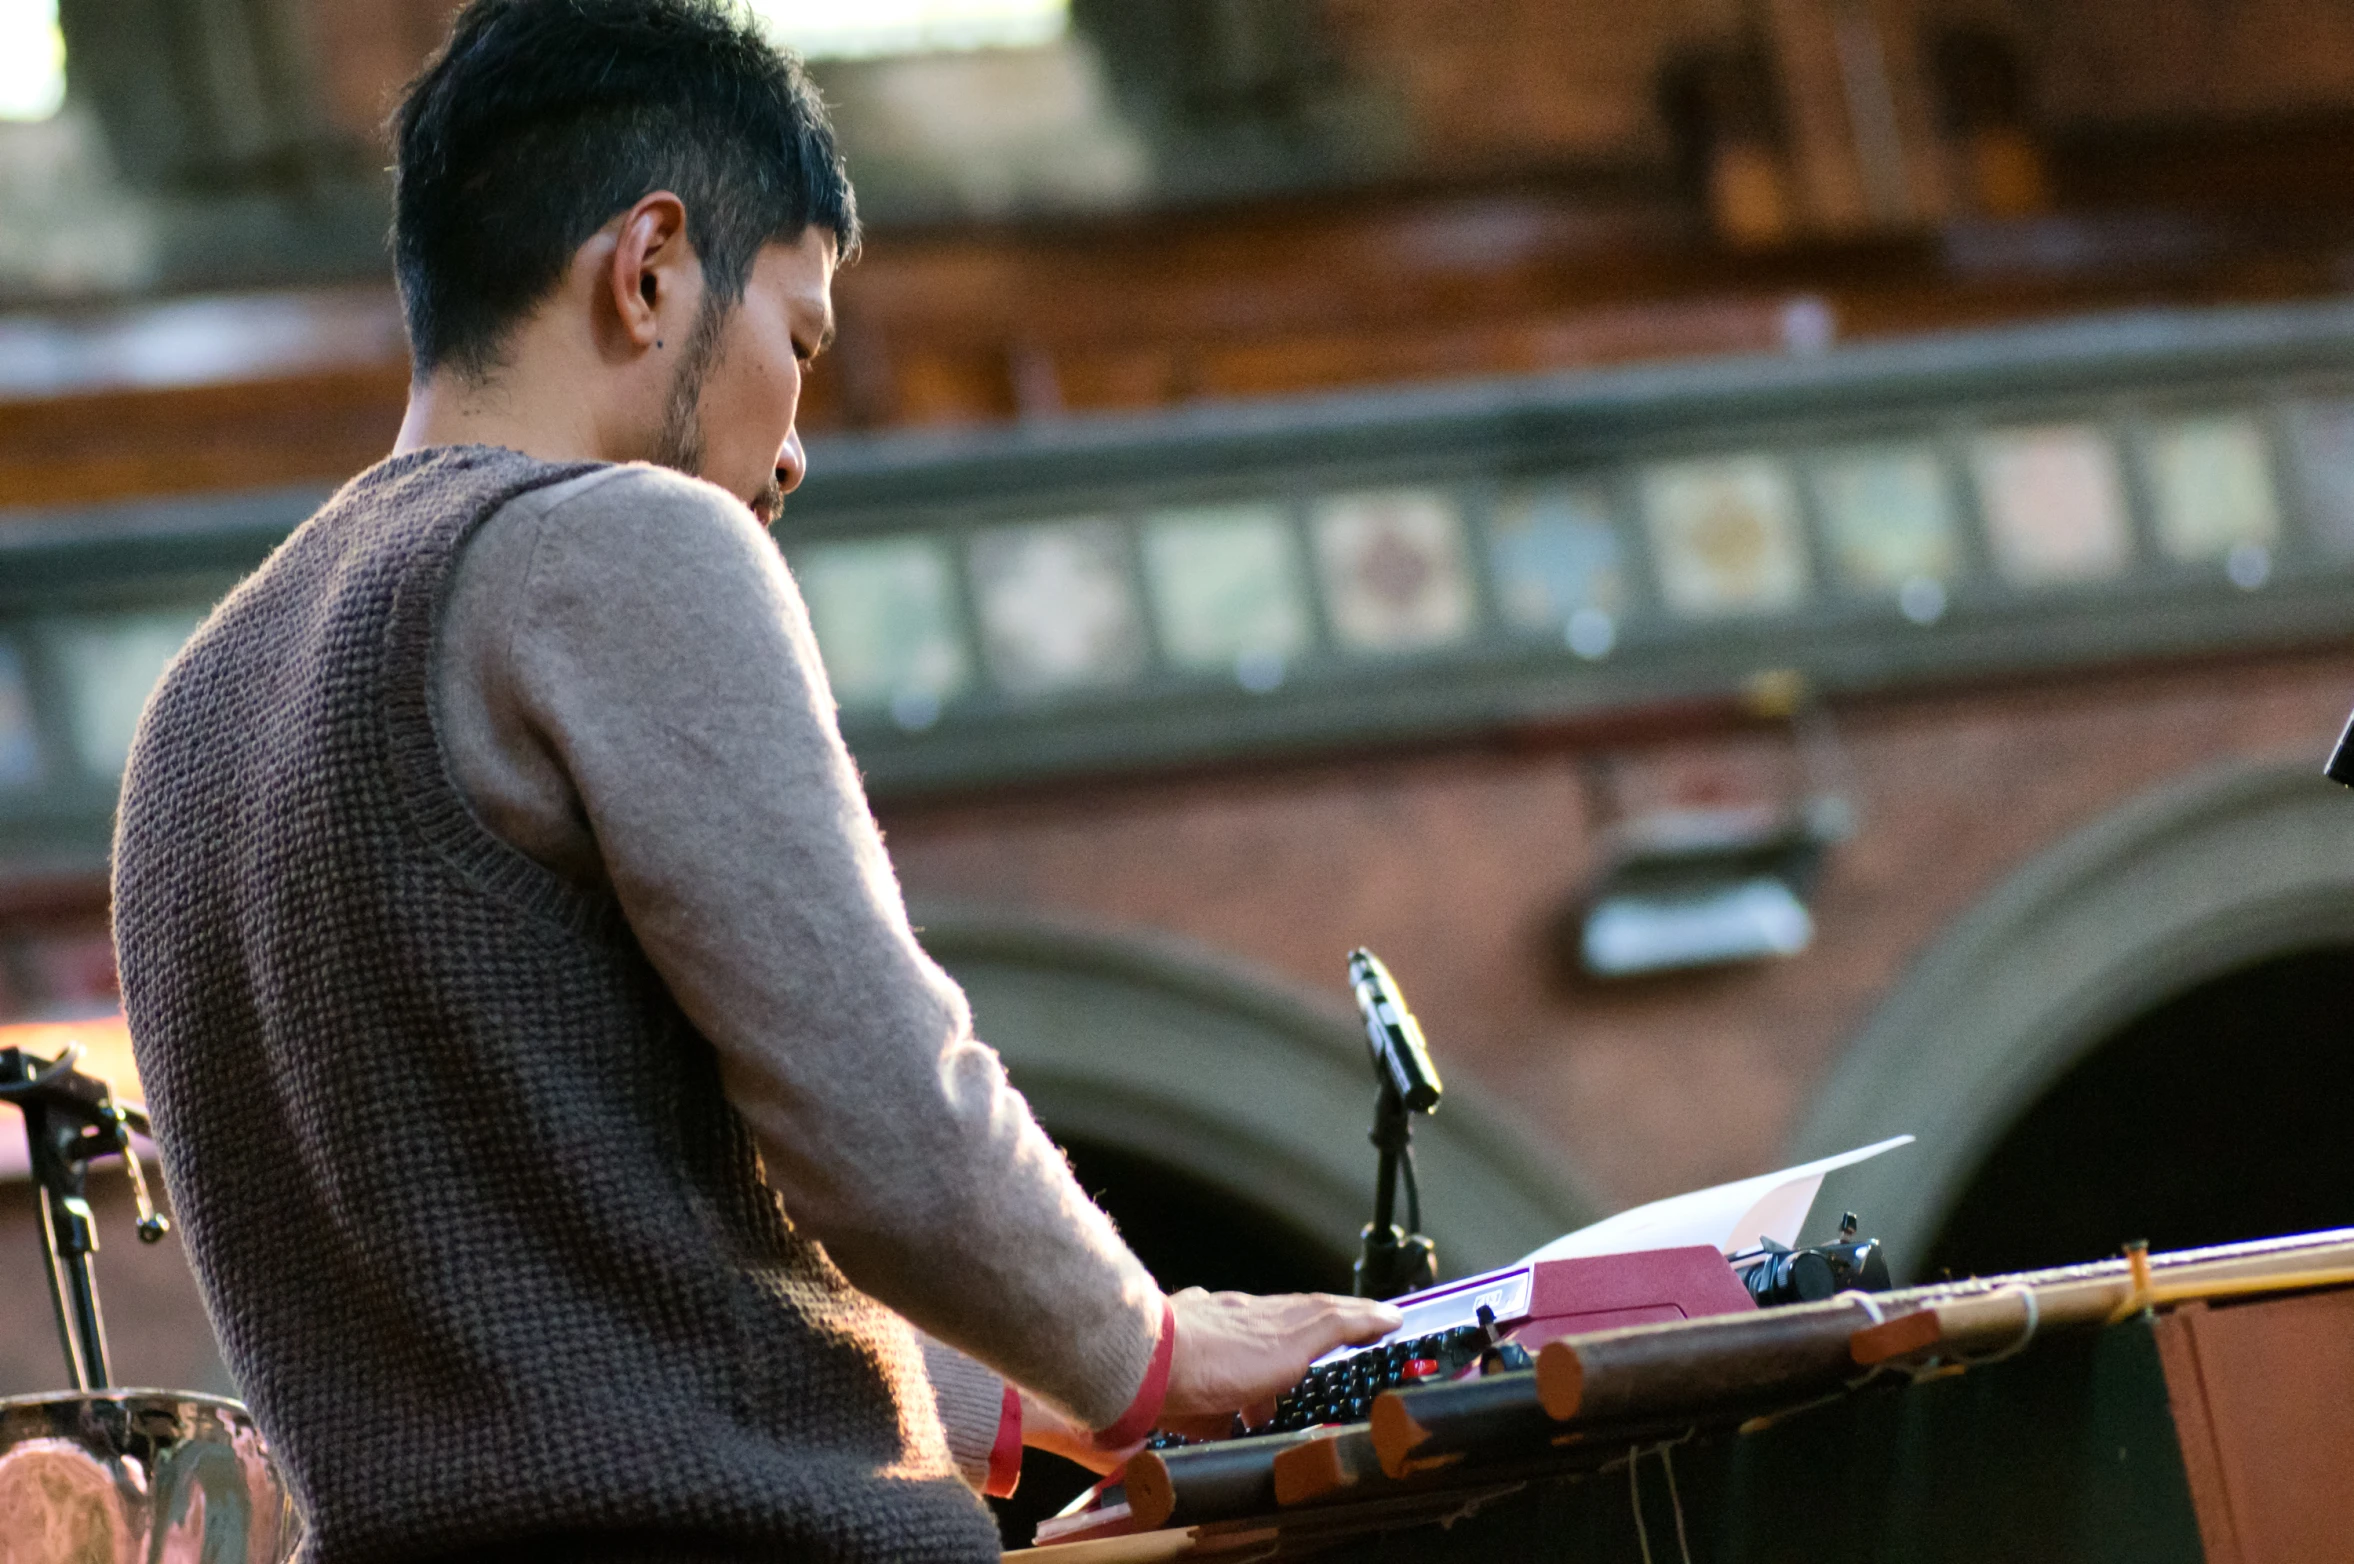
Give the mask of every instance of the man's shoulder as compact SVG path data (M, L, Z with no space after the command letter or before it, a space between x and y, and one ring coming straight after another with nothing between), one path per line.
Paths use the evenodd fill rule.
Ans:
M776 598L790 592L775 544L744 503L713 484L646 463L598 467L520 496L489 522L486 556L506 556L522 574L524 596L534 603L599 604L595 620L608 623L617 612L665 618L774 611Z
M627 530L638 527L708 530L741 538L762 532L745 503L709 482L666 468L645 463L604 464L517 496L506 509L558 520L567 528Z
M713 484L672 470L643 463L603 464L516 495L491 516L468 544L461 568L470 575L483 569L483 561L503 558L544 585L569 576L602 576L624 586L647 571L668 580L714 570L733 574L765 569L776 547L745 504Z

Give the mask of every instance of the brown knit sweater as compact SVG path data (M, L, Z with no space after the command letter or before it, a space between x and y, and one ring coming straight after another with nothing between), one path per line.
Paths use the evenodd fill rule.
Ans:
M438 729L455 785L488 830L569 882L616 899L651 963L723 1062L723 1080L762 1148L766 1175L799 1229L813 1234L859 1288L1096 1427L1114 1421L1137 1389L1158 1330L1159 1296L1131 1254L1084 1198L973 1030L963 995L915 944L882 841L841 743L803 604L772 543L731 496L672 471L638 465L608 466L516 496L472 535L455 564L434 658ZM927 1352L954 1451L985 1467L1001 1388L994 1375Z
M951 1472L912 1333L897 1315L856 1289L762 1185L754 1139L721 1088L723 1063L660 978L613 899L583 891L483 829L453 787L431 721L430 649L453 558L470 531L515 495L577 473L498 451L441 449L393 459L355 480L226 602L175 663L149 706L126 779L116 852L116 933L134 1041L187 1240L233 1372L288 1468L310 1521L316 1564L442 1557L980 1559L996 1556L988 1517Z

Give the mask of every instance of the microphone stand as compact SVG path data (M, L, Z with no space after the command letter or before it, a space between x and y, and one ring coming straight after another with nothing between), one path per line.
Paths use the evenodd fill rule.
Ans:
M74 1071L81 1045L72 1043L58 1059L46 1061L17 1049L0 1049L0 1102L15 1105L24 1115L34 1182L39 1191L44 1267L67 1368L76 1389L86 1392L107 1388L111 1383L103 1323L89 1258L100 1247L85 1189L88 1162L114 1153L124 1157L138 1211L138 1235L144 1243L160 1241L170 1223L153 1208L131 1134L149 1130L145 1113L135 1105L115 1103L106 1082Z
M1420 1232L1419 1191L1413 1168L1412 1117L1395 1091L1385 1084L1379 1094L1370 1140L1379 1152L1373 1221L1361 1231L1361 1253L1353 1268L1355 1295L1382 1301L1437 1284L1437 1262L1434 1241ZM1402 1177L1406 1188L1407 1226L1402 1229L1395 1221L1397 1185Z
M1419 1024L1404 1004L1386 967L1369 950L1359 949L1349 957L1351 987L1364 1019L1378 1085L1374 1122L1370 1138L1379 1155L1373 1221L1361 1232L1361 1254L1354 1267L1355 1295L1382 1301L1437 1284L1436 1243L1420 1232L1421 1212L1412 1148L1413 1119L1436 1110L1443 1087L1429 1060ZM1402 1180L1406 1197L1406 1227L1396 1222L1398 1186Z

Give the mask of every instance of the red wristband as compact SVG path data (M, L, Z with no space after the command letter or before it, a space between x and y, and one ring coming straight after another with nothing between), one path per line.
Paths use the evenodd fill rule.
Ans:
M1172 1307L1165 1298L1159 1336L1144 1379L1131 1405L1113 1424L1095 1433L1094 1440L1099 1449L1110 1451L1122 1450L1141 1442L1157 1425L1167 1393L1176 1325Z
M983 1493L990 1498L1007 1498L1015 1493L1021 1476L1023 1441L1023 1423L1019 1391L1010 1383L1004 1386L999 1429L989 1456Z

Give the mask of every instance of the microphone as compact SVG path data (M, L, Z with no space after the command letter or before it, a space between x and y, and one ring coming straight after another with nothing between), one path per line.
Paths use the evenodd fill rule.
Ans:
M1429 1058L1421 1029L1382 961L1361 947L1350 953L1348 965L1351 987L1363 1017L1378 1087L1372 1142L1378 1153L1374 1219L1361 1232L1361 1252L1354 1271L1354 1291L1360 1296L1386 1300L1436 1284L1438 1274L1434 1241L1421 1233L1420 1199L1411 1146L1413 1116L1432 1112L1439 1104L1443 1086ZM1396 1196L1402 1180L1406 1199L1406 1226L1396 1224Z
M1406 1006L1388 969L1371 951L1359 947L1349 956L1349 975L1354 995L1363 1017L1377 1077L1386 1093L1393 1093L1408 1112L1429 1113L1437 1107L1444 1087L1430 1060L1420 1024Z

